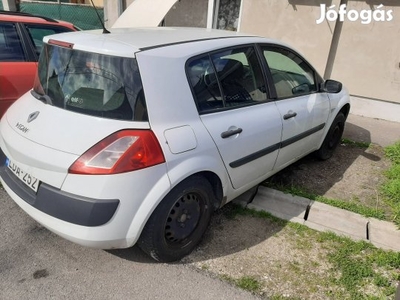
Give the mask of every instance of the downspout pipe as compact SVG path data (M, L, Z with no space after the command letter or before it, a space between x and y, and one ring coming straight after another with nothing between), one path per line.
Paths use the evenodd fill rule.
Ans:
M117 0L117 9L118 17L122 14L125 9L125 0Z
M208 29L212 29L213 28L214 18L215 4L215 0L208 0L207 20L207 27Z
M340 18L337 18L333 34L330 48L327 61L324 75L324 79L328 79L331 77L337 52L341 34L343 26L344 21L340 21ZM347 6L349 0L341 0L339 8L342 4Z

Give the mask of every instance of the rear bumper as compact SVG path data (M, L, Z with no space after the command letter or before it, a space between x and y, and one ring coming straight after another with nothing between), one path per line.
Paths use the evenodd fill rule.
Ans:
M44 183L41 183L36 194L31 190L9 170L5 163L6 157L0 149L0 176L4 184L16 194L20 198L33 207L48 215L67 222L78 225L91 227L103 225L110 221L114 215L120 203L119 199L102 199L100 200L76 195L62 191Z

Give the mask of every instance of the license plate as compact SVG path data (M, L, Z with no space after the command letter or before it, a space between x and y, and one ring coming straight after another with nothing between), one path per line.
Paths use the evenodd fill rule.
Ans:
M6 163L8 167L18 178L36 193L38 189L39 184L39 180L31 175L27 172L22 169L16 164L10 160L8 159L7 158Z

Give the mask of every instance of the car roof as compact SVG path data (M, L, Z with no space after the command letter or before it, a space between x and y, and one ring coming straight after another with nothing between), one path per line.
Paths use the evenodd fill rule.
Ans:
M30 13L16 12L0 10L0 21L11 22L38 24L51 24L64 26L70 28L76 28L72 23L64 21L58 20L43 16L28 14Z
M62 33L55 36L48 36L43 39L46 43L50 40L54 40L73 44L74 49L98 53L128 57L134 57L136 52L179 44L184 44L197 42L196 47L201 47L202 43L205 43L211 40L231 40L233 44L263 42L271 42L280 44L280 42L273 40L242 33L212 29L180 27L154 27L152 28L120 28L110 29L110 33L103 33L102 30L92 30L69 33ZM214 41L213 45L217 48L219 42Z

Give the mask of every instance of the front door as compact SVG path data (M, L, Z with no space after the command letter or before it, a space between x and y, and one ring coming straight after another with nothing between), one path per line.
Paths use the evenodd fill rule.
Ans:
M275 168L280 169L288 165L299 158L312 151L317 149L323 137L324 130L329 115L330 107L329 97L324 93L320 93L318 83L320 81L315 71L298 55L292 51L282 47L274 46L263 46L262 51L269 67L276 94L277 101L276 102L283 124L281 147Z

